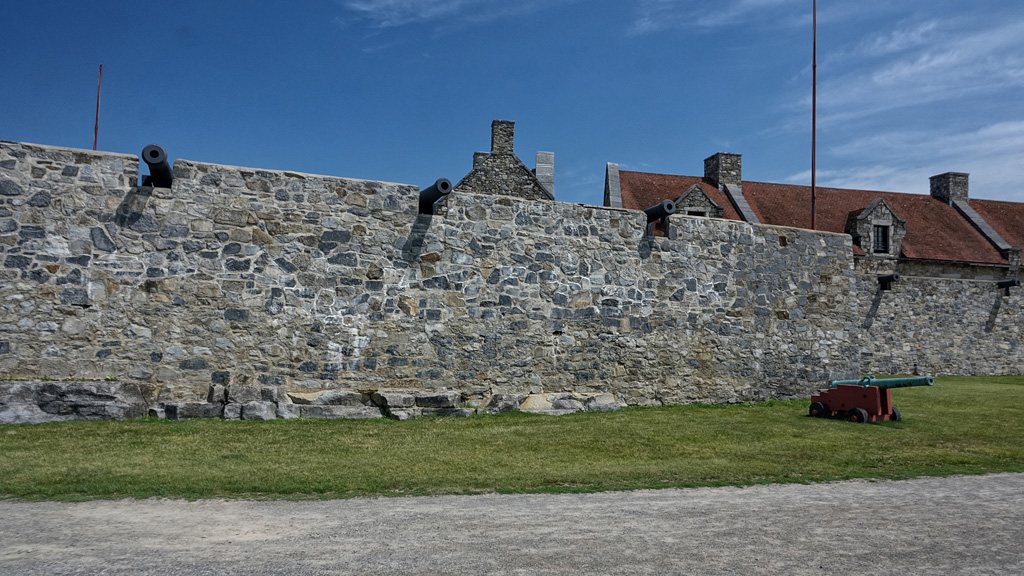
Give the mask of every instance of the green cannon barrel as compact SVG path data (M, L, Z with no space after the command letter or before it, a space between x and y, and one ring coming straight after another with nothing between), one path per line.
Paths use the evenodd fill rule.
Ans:
M849 385L876 386L882 389L923 386L934 386L934 378L930 376L903 378L894 378L878 379L873 376L868 376L858 380L840 380L834 381L830 384L830 388L834 388L838 385L842 384Z

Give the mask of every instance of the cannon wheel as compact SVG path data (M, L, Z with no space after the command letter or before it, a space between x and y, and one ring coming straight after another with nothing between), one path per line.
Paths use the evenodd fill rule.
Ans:
M810 416L823 418L831 415L831 412L825 404L821 402L815 402L810 405L809 412Z
M901 421L902 417L901 413L898 408L894 407L892 407L892 413L890 419L890 420L895 421Z
M852 422L863 423L868 421L868 413L862 408L857 407L850 409L847 413L847 419Z

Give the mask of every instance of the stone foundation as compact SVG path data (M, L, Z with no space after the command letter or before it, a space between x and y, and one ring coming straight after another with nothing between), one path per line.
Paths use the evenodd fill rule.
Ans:
M484 403L467 401L457 391L388 390L324 390L316 392L289 392L279 386L211 385L205 401L161 403L150 409L137 385L127 383L82 381L60 382L35 382L0 382L0 425L75 420L111 420L141 417L147 415L174 420L201 418L222 418L226 420L263 420L305 418L350 419L386 417L399 420L428 416L468 416L485 413L494 414L510 411L522 411L553 415L560 415L583 411L606 411L618 409L626 405L612 394L576 394L494 395Z

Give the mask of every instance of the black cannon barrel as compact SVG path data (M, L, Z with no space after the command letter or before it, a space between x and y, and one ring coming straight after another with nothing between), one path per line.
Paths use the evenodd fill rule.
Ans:
M667 199L659 203L644 210L647 216L647 222L649 224L655 221L663 219L676 212L677 207L674 201Z
M452 188L451 182L445 178L439 178L433 185L420 191L419 204L419 214L434 214L434 206L437 201L446 196L451 192Z
M169 188L173 180L172 168L168 162L166 151L160 146L156 144L150 144L144 148L141 155L143 160L148 166L151 174L144 180L143 185L156 187Z
M896 273L890 273L892 274L878 275L877 278L879 283L882 290L890 290L892 284L900 280L900 274Z
M1008 279L997 282L997 287L1001 289L1007 289L1011 287L1020 287L1021 283L1019 279L1013 278L1015 279Z

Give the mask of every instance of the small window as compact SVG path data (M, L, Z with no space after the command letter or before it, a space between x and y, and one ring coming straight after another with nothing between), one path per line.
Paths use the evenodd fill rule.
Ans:
M889 253L889 226L875 225L873 227L873 253Z
M693 210L687 210L686 213L687 215L692 216L704 217L708 216L706 211Z

